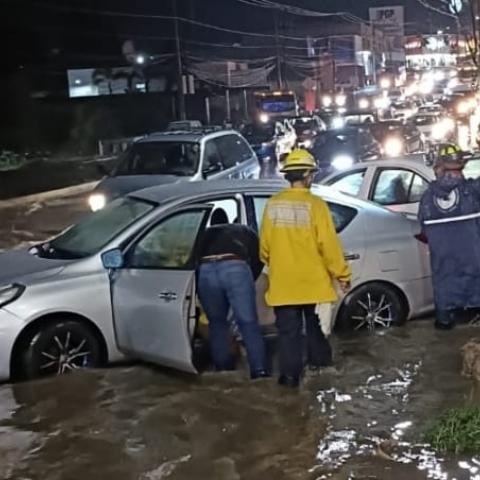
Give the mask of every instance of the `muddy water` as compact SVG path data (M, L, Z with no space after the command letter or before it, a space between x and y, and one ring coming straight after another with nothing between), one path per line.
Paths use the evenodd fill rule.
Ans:
M199 377L191 377L143 365L126 366L21 384L0 386L0 478L16 480L110 480L273 479L277 480L364 479L393 480L416 479L480 479L480 458L457 458L435 454L428 445L422 445L422 432L426 424L445 408L479 403L480 395L469 379L461 377L460 347L472 336L480 336L475 327L461 327L452 332L436 332L429 321L415 321L405 327L371 335L365 334L334 339L337 368L306 379L298 393L278 388L274 379L249 383L244 370L233 374L206 373ZM85 212L84 198L54 199L42 204L32 204L0 211L0 248L37 241L63 228Z
M0 478L65 480L88 479L118 480L265 479L424 479L478 479L480 458L445 458L434 454L428 446L421 444L421 432L427 422L446 407L475 403L479 397L468 380L461 377L460 345L477 332L470 327L460 327L454 333L434 332L429 322L422 321L381 334L336 339L337 368L306 380L298 393L284 390L271 379L250 383L243 371L232 374L207 373L197 378L140 365L80 373L65 377L0 387Z

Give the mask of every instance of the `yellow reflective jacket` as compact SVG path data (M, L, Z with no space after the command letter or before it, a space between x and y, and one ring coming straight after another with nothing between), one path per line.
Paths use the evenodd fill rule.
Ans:
M315 304L333 302L338 299L333 283L333 279L347 281L351 280L351 270L344 258L344 253L327 204L320 198L314 195L307 189L288 188L272 197L266 204L261 228L260 243L261 260L268 266L269 288L266 294L267 305L273 306Z

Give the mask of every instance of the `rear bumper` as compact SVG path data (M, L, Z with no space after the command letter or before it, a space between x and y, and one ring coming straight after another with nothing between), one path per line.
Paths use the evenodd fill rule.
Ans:
M434 302L432 282L430 277L417 279L402 283L398 285L405 295L409 305L409 318L414 318L426 314L434 312Z

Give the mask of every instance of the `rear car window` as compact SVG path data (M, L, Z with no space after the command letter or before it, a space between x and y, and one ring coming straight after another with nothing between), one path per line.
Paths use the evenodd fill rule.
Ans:
M331 202L326 202L330 210L337 234L345 229L357 215L357 210L353 208ZM260 231L264 211L269 197L263 196L253 198L255 213L255 218L259 232Z

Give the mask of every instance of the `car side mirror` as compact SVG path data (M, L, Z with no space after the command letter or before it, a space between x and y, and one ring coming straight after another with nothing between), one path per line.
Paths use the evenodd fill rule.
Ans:
M122 251L119 249L114 249L103 253L101 256L102 263L104 268L108 270L113 270L122 268L124 265L124 257Z
M210 165L202 170L202 175L205 180L209 175L211 175L220 172L223 168L221 162L217 162Z
M102 163L97 163L96 166L97 169L100 174L104 176L110 176L111 174L110 170Z

